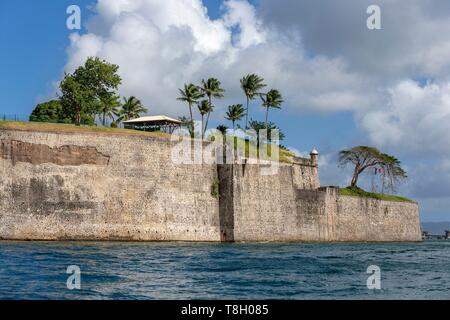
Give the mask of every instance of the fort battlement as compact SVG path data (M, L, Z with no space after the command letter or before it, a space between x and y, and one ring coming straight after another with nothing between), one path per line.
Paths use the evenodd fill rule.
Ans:
M421 237L417 203L396 202L354 197L340 196L335 188L320 188L318 169L318 154L312 153L310 158L294 158L292 164L281 164L274 175L261 174L263 166L255 164L175 164L171 159L171 151L174 145L170 140L150 137L87 133L64 133L10 130L0 129L0 238L11 240L76 240L183 241L419 241ZM218 180L218 196L211 192Z

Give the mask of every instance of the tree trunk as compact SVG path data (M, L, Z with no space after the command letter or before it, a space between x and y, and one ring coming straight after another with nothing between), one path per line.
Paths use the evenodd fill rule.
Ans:
M249 105L249 98L247 95L247 100L246 115L246 125L245 127L247 131L248 128L248 121Z
M350 186L353 187L357 187L357 184L360 172L359 171L359 166L356 166L352 177L351 184Z
M202 119L202 124L201 122L202 127L201 132L202 130L201 137L203 141L204 139L204 132L205 134L204 125L204 116L203 114L201 115Z
M75 114L75 122L76 126L80 126L81 124L81 112L80 108L77 108Z
M208 126L208 125L210 114L211 113L208 113L206 123L204 127L204 132L205 134Z
M195 136L194 133L194 127L193 118L192 107L191 103L189 103L189 107L191 122L191 137L193 138Z
M268 115L269 109L267 106L266 110L266 114L265 127L267 131L268 128Z
M208 112L206 123L206 124L204 128L204 132L206 132L208 126L210 115L211 112ZM209 102L211 108L212 105L212 101L211 97L209 97Z
M104 110L103 115L103 125L105 128L106 124L106 113Z

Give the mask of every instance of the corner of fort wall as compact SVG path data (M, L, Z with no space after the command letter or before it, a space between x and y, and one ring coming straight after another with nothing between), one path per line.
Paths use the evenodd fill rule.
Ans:
M421 236L418 204L410 202L385 201L374 199L343 196L339 195L339 189L335 187L316 188L318 180L314 166L299 166L295 165L281 165L278 172L275 176L266 176L261 174L261 166L255 165L238 165L230 166L226 169L228 196L224 200L225 204L232 203L233 208L232 212L234 224L233 241L301 241L318 242L331 241L335 242L346 241L374 241L421 241Z

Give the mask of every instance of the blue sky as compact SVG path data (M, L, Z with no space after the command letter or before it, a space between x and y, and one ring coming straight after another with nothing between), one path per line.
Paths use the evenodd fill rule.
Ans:
M92 0L71 1L59 0L19 0L13 2L1 1L0 6L0 35L2 46L0 57L1 116L27 118L36 104L56 96L55 84L60 80L63 72L78 64L82 52L95 52L121 65L126 83L120 92L127 95L137 92L155 113L166 112L174 116L186 113L185 106L176 103L174 89L189 81L199 81L202 77L217 76L227 85L228 97L218 104L217 116L212 119L212 127L224 122L222 117L226 104L244 102L237 86L240 73L261 72L270 86L278 87L286 99L284 109L271 112L271 120L278 124L286 134L284 144L305 154L315 145L322 155L321 177L323 184L344 185L348 173L336 167L336 153L342 148L360 144L374 145L398 156L409 170L412 180L401 188L401 193L418 199L422 205L422 220L427 221L449 220L450 190L449 176L425 170L424 166L447 169L447 152L432 147L432 142L442 135L434 125L430 131L428 124L404 116L406 106L412 105L407 114L413 115L428 99L439 104L434 112L437 118L449 105L444 98L448 82L445 70L450 70L445 53L448 37L436 35L434 23L438 20L440 28L446 28L445 2L438 0L433 8L412 0L418 9L411 18L421 30L430 30L430 35L399 24L394 13L403 12L401 7L392 6L386 15L385 32L369 33L360 21L365 21L364 0L353 6L350 1L343 0L339 8L330 0L317 4L306 1L281 0L278 6L266 0L248 2L235 0L224 3L219 0L204 0L209 17L203 18L200 11L190 8L185 12L186 18L172 18L173 9L155 7L144 14L142 9L126 9L132 16L119 16L107 21L108 5L94 9L97 3ZM148 44L149 52L169 52L175 56L169 61L166 55L155 55L155 61L137 54L135 66L133 57L124 57L119 48L112 46L122 34L102 34L99 25L109 31L131 26L144 30L141 43ZM149 90L136 74L151 62L158 71L149 68L147 76L157 72L169 86L165 100ZM82 10L83 29L76 40L68 38L73 34L66 27L66 7L76 3ZM442 191L439 197L431 196L421 181L426 181ZM264 113L258 102L252 105L252 118L263 119ZM405 47L417 52L429 48L420 55L429 59L425 60L405 54ZM225 67L221 63L229 58L232 51L236 58ZM186 67L181 63L176 71L170 66L185 60ZM171 26L161 25L165 13ZM413 42L423 42L423 47L411 48ZM188 40L192 48L177 47ZM132 24L134 16L140 16L139 24ZM209 29L195 31L199 24ZM202 61L200 68L191 61ZM231 42L226 39L231 35L236 38ZM96 38L95 44L85 40ZM192 27L191 31L186 31L185 25ZM439 98L436 92L443 92Z

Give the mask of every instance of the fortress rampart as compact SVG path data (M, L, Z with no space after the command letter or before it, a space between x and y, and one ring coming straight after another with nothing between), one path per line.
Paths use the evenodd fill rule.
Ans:
M70 133L32 132L1 129L0 134L0 239L9 240L115 240L138 241L372 241L421 241L417 203L382 201L373 199L338 196L336 188L320 188L316 155L309 159L295 158L293 164L280 164L277 175L261 175L263 165L249 164L209 164L189 165L175 164L171 159L171 152L174 142L163 139L135 136L120 136L98 133ZM214 196L211 190L219 180L219 197Z

